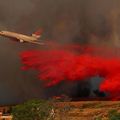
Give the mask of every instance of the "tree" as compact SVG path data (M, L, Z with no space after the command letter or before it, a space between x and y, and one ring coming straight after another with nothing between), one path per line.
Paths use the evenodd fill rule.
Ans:
M50 114L53 109L53 107L51 103L49 102L51 101L43 100L31 100L29 101L28 101L22 104L14 106L12 109L13 120L47 120L50 116ZM51 119L52 118L48 119L51 120Z

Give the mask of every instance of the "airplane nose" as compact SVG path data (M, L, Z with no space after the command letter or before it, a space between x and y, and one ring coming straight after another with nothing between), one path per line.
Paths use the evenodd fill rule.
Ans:
M3 34L3 31L0 31L0 34Z

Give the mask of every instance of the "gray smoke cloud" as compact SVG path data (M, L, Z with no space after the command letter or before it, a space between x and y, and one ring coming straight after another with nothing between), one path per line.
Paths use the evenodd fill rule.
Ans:
M6 30L18 32L26 34L30 34L40 28L43 28L44 33L43 34L43 39L51 39L58 42L66 44L69 43L90 44L111 46L114 47L119 46L119 40L120 26L119 22L120 16L120 1L118 0L76 0L5 0L0 2L0 30ZM20 59L19 55L21 51L31 49L42 49L38 46L34 46L30 44L22 44L14 42L9 39L2 37L0 37L0 68L1 66L0 73L0 104L11 104L35 97L42 97L44 98L52 95L56 95L59 93L64 93L65 90L69 94L74 89L81 83L72 84L68 85L67 91L64 87L67 83L52 88L44 89L41 81L37 80L34 71L24 72L20 69L21 65ZM88 89L91 86L89 82L87 83ZM52 92L56 90L56 88L58 92L54 93Z

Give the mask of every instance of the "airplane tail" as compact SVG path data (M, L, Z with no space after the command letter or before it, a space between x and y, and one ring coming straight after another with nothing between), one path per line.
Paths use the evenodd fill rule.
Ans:
M44 30L40 29L38 30L32 34L33 37L40 38L43 31Z

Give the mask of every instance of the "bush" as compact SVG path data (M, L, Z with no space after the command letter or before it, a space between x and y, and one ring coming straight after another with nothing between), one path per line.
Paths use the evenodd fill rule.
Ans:
M52 104L48 101L44 100L31 100L29 101L24 103L20 105L14 106L12 109L13 120L47 120L48 117L49 119L52 110L53 108Z
M117 112L117 110L110 110L109 113L109 120L120 120L120 113Z

